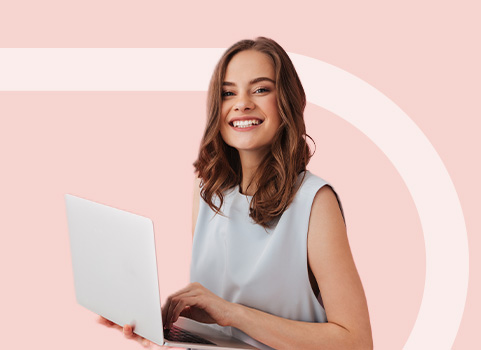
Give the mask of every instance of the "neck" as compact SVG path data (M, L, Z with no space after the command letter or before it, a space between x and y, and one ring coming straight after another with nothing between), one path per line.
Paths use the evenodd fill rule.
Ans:
M254 195L257 189L257 185L255 182L251 182L265 154L262 154L258 152L253 152L239 151L239 154L241 163L242 171L241 192L246 195Z

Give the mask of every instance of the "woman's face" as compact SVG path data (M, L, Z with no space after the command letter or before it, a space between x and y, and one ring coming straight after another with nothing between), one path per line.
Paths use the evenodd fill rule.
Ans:
M273 63L270 57L260 52L252 50L246 50L238 53L232 58L227 67L223 85L220 133L223 139L228 145L237 149L239 153L246 152L255 152L262 156L268 150L281 123L281 120L277 106L275 74Z

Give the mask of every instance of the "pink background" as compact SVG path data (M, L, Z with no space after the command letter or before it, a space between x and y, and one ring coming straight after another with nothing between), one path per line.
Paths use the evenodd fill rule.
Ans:
M0 302L1 312L2 348L139 348L139 344L125 340L115 331L95 324L95 316L75 303L63 194L72 193L152 218L155 225L162 296L187 284L190 258L191 197L194 161L205 119L205 92L0 92L0 270L3 281ZM234 3L222 1L162 2L88 1L73 4L63 1L19 1L0 4L0 47L226 47L240 39L265 35L278 41L287 51L313 57L339 67L363 79L389 97L410 116L436 148L456 187L466 220L470 253L470 280L465 312L453 349L480 349L481 345L477 330L481 288L479 220L475 208L480 193L479 140L474 139L480 128L480 91L479 8L474 0L448 5L433 1L406 1L396 6L385 1L353 2L338 1L334 4L299 0L293 8L280 8L277 1L246 1ZM403 181L387 157L366 136L339 117L311 104L306 109L307 132L316 140L317 150L309 169L333 184L344 205L352 249L367 294L376 349L402 349L414 324L423 293L425 266L423 235L415 205ZM175 274L164 269L174 265Z

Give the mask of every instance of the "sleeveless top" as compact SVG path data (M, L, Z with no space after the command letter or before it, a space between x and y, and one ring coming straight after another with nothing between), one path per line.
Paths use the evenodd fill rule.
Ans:
M199 211L194 234L190 282L198 282L221 298L288 319L309 322L327 322L326 315L320 296L316 296L312 289L308 274L307 247L307 236L310 213L314 197L320 188L327 184L324 180L307 171L299 174L297 186L302 182L290 205L271 227L266 229L249 218L249 208L251 197L240 193L238 186L224 192L224 202L221 210L222 214L215 214L201 197ZM236 328L211 325L229 335L233 336L261 349L272 349L255 340Z

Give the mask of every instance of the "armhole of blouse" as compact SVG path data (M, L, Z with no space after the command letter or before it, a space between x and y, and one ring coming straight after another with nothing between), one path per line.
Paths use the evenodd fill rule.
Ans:
M333 187L331 185L327 184L324 186L329 186L335 195L339 206L344 223L346 226L346 222L344 212L342 205L342 204L337 193Z

